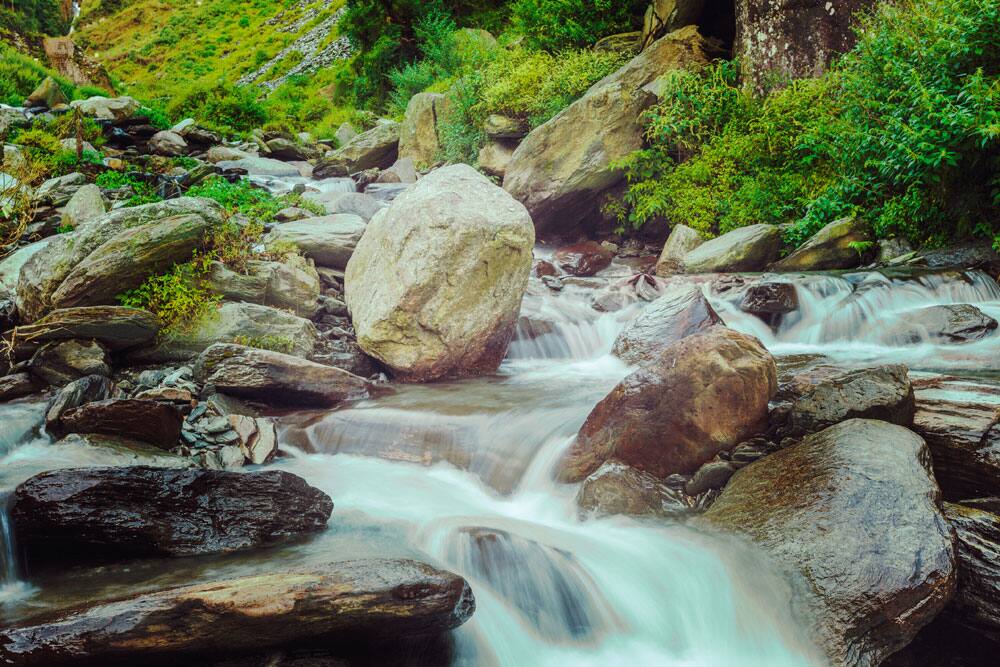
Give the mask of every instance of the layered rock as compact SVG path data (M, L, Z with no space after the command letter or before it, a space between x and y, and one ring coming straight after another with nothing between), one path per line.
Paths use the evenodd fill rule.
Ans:
M156 445L164 449L171 449L177 445L180 436L182 417L178 409L167 403L151 400L123 399L110 399L87 402L62 413L59 418L60 431L71 433L91 433L115 436L136 440Z
M372 560L336 561L318 568L283 571L163 590L106 602L0 630L0 660L30 667L76 664L83 658L104 663L154 659L183 664L252 653L317 646L351 648L364 638L398 643L408 638L443 633L460 625L472 616L476 605L471 589L462 577L411 560Z
M539 236L566 235L578 227L601 221L600 202L604 194L624 180L621 171L609 168L611 163L642 147L644 130L640 115L658 99L648 86L669 70L684 67L696 67L706 62L702 40L695 26L689 26L666 36L654 43L619 70L593 85L584 95L554 117L528 134L515 151L504 177L504 188L528 208Z
M825 226L789 255L775 264L773 270L786 272L831 270L857 267L861 263L862 255L857 244L865 243L870 240L870 235L866 226L857 219L850 217L837 220Z
M10 511L17 542L26 554L28 565L48 560L61 560L69 552L76 560L155 556L185 556L230 552L282 542L324 529L333 507L330 497L295 475L282 471L244 473L137 466L127 467L66 469L43 473L23 482L13 493Z
M345 271L345 297L362 350L386 364L398 378L414 381L475 375L495 371L505 354L513 333L530 268L534 236L531 220L524 207L468 165L454 165L433 171L407 190L370 222Z
M18 330L18 337L24 340L34 342L75 339L95 339L113 350L121 350L153 342L161 326L154 315L144 310L118 306L87 306L55 310L32 324L22 326Z
M45 418L46 428L50 435L58 436L64 433L61 422L63 414L80 406L93 401L100 401L114 397L116 389L114 384L109 378L99 375L89 375L69 383L54 395L47 408Z
M233 271L220 262L213 262L208 281L212 291L226 299L264 305L291 311L301 317L309 318L315 314L319 306L320 280L315 268L301 256L294 255L282 262L261 261L257 260L248 263L245 272Z
M769 401L777 389L776 368L772 357L755 338L721 327L715 327L708 331L691 335L669 346L619 383L592 411L578 434L575 442L560 463L558 475L561 481L572 482L583 480L609 459L615 459L661 478L675 473L691 474L719 452L730 448L763 430L767 423Z
M650 304L622 329L614 343L613 354L631 364L653 360L669 346L687 336L704 331L722 322L697 285L681 284L669 287L665 293Z
M312 218L276 225L266 238L267 242L283 242L292 244L304 255L314 260L317 265L343 270L368 226L360 216L345 213Z
M951 619L979 634L984 635L994 642L1000 642L1000 516L996 513L1000 508L1000 499L994 498L962 504L944 503L944 515L955 530L959 572L957 593L947 615Z
M945 607L955 590L957 575L951 532L938 506L940 493L932 475L929 452L921 438L902 427L879 421L854 419L832 426L737 472L709 510L697 521L703 525L744 535L766 552L778 566L803 579L796 598L797 615L810 620L814 637L833 665L876 665L905 645Z
M308 361L286 354L236 345L216 344L205 350L198 358L194 367L194 375L198 382L214 385L218 391L235 396L280 404L330 406L349 400L367 397L373 388L366 380L341 369Z
M762 271L778 257L782 244L782 238L780 230L776 225L758 224L736 229L704 243L685 255L683 262L683 268L686 273L741 272Z
M324 178L334 176L345 176L372 168L384 169L390 167L398 157L398 145L400 138L400 124L392 121L384 121L377 124L371 129L356 136L340 148L327 154L316 166L314 173L315 178Z

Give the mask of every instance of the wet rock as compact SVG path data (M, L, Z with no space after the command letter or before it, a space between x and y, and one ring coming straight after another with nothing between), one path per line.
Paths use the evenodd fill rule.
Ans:
M90 402L112 398L116 392L115 384L108 378L100 375L89 375L73 381L57 392L48 405L45 417L46 428L49 433L57 436L64 432L61 423L62 416L68 411Z
M735 466L730 461L710 461L699 468L685 485L685 492L692 497L712 489L719 489L725 486L736 470Z
M306 256L314 260L317 265L339 269L344 269L367 227L365 221L357 215L345 214L337 214L276 225L266 238L267 242L285 242L290 243Z
M954 245L943 248L920 251L917 259L919 263L930 268L982 269L987 271L1000 272L1000 254L992 246L989 240L978 240Z
M685 257L705 241L695 230L681 224L675 224L672 229L658 258L655 267L655 273L660 277L683 272L683 262Z
M821 366L796 377L787 385L782 387L782 393L793 395L789 423L801 432L811 432L850 418L878 419L907 427L913 424L915 406L913 389L905 366L898 364L848 370L827 366Z
M857 219L849 217L840 219L830 223L821 229L796 250L773 266L774 270L784 272L815 271L852 268L861 264L864 255L851 244L868 242L871 238L867 227Z
M384 169L390 167L398 157L398 145L400 137L400 124L391 121L377 123L374 128L358 135L338 149L327 154L315 167L314 178L323 178L349 175L353 173L372 168Z
M183 419L178 409L171 404L150 400L124 399L110 399L83 403L78 407L65 411L59 420L61 431L69 433L92 433L117 436L149 443L167 450L177 445Z
M944 503L944 515L956 532L956 547L958 559L958 588L954 599L946 614L950 619L995 642L1000 642L1000 516L994 510L1000 508L1000 499L992 499L994 511L964 504Z
M552 263L545 260L537 260L534 264L532 271L532 275L540 278L546 276L556 276L559 274L559 270Z
M600 198L623 181L622 172L608 168L611 163L642 147L644 132L641 114L658 99L650 85L669 70L698 65L706 61L702 39L695 26L688 26L658 40L616 72L596 83L584 95L554 117L529 133L515 151L504 178L504 188L527 207L539 236L565 236L575 229L592 225L600 219Z
M22 326L18 331L18 337L34 342L74 339L91 339L99 341L112 350L121 350L152 342L161 327L153 314L143 310L118 306L88 306L55 310L32 324Z
M616 339L613 348L613 354L629 363L635 364L654 359L670 345L692 334L704 331L716 325L722 324L722 320L705 298L700 288L696 285L682 284L669 287L668 291L654 301L625 326Z
M155 133L149 141L149 150L154 154L169 157L174 157L185 155L188 151L188 147L186 141L180 135L166 130Z
M939 491L932 475L929 452L921 438L899 426L880 421L854 419L830 427L737 472L698 524L744 535L765 551L779 567L802 577L793 609L811 621L814 638L834 665L876 665L906 644L945 607L955 589L957 574L951 532L938 507Z
M583 241L575 244L558 248L553 257L553 262L568 274L578 276L592 276L601 270L609 266L614 256L613 252L594 241Z
M783 242L780 230L776 225L759 224L739 228L702 244L684 256L683 267L685 273L707 273L750 272L761 271L777 258Z
M13 494L10 512L18 544L26 553L28 563L63 560L68 552L74 560L119 560L126 557L187 556L229 552L279 543L324 529L333 507L329 497L297 476L283 471L240 473L140 466L130 467L67 469L39 474L20 485Z
M919 397L917 401L913 429L926 440L932 455L936 477L946 498L951 500L1000 495L1000 406L971 399L950 400L938 398Z
M20 372L0 377L0 402L4 402L32 394L45 388L45 384L40 382L30 374L25 372Z
M316 568L282 571L163 590L96 604L48 618L36 619L0 631L0 660L30 667L75 664L84 658L101 662L165 660L174 664L192 664L255 652L267 652L270 665L274 650L313 647L354 649L365 637L382 644L443 633L464 623L474 612L475 602L471 589L462 577L410 560L373 559L333 562Z
M997 320L985 314L978 308L970 304L949 304L926 307L904 313L899 316L900 322L896 325L889 328L883 335L886 339L898 344L912 344L928 341L943 343L964 343L978 340L994 334L998 326Z
M411 187L370 222L349 263L345 275L345 296L361 348L390 368L397 377L411 381L476 375L495 371L512 337L530 268L534 236L530 218L523 207L485 177L466 165L454 165L433 171Z
M563 482L581 481L605 462L612 458L662 478L674 473L691 474L721 451L728 449L763 430L767 423L768 402L777 390L776 370L773 358L755 338L721 327L693 334L669 346L619 383L592 411L578 434L575 442L560 463L558 477Z
M681 514L691 509L681 494L654 476L616 461L608 461L586 478L581 485L576 497L577 504L583 512L596 517L612 515L645 516L668 516Z
M418 93L408 101L404 119L399 128L399 137L398 154L400 158L411 158L416 165L427 166L434 164L439 148L439 119L445 118L448 104L446 95L438 93Z
M66 205L62 213L61 222L62 227L74 228L87 221L97 218L106 213L107 207L100 190L96 185L89 184L83 186L76 191Z
M307 361L290 355L236 345L216 344L205 350L198 358L194 367L194 375L199 383L213 385L221 392L238 397L280 404L330 406L349 400L367 397L372 388L367 381L344 370Z
M107 348L95 341L86 341L70 340L48 343L40 347L29 362L30 373L53 386L62 386L87 375L111 376L111 367Z
M750 286L744 294L739 306L741 311L756 315L767 321L773 316L785 314L797 310L798 306L798 296L794 285L790 283L764 282Z

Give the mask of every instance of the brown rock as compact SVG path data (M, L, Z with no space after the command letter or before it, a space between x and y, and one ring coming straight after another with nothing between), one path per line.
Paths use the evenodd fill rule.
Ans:
M973 400L949 400L919 397L917 401L913 429L926 440L931 452L936 477L946 498L952 500L990 496L1000 496L1000 408L996 404L980 403Z
M584 241L568 246L564 246L556 250L553 258L555 263L567 273L577 276L591 276L610 265L614 255L612 251L593 241Z
M109 399L86 403L63 413L60 420L62 428L66 433L93 433L119 436L146 442L168 449L177 445L181 430L182 416L174 406L151 400L129 399Z
M155 315L144 310L117 306L92 306L58 309L32 324L20 327L17 332L19 339L35 342L74 339L96 339L113 350L121 350L151 342L155 339L160 327Z
M622 329L613 346L613 353L625 361L634 364L653 359L674 343L692 334L704 331L723 322L706 299L698 285L682 284L669 287L667 292L655 300Z
M767 282L753 285L745 292L740 304L740 310L759 316L766 320L768 316L784 314L795 311L798 307L798 299L794 284L788 283Z
M610 515L647 516L667 516L687 512L690 508L678 492L666 486L661 480L650 474L633 468L616 461L610 461L605 463L583 481L575 499L582 512L598 517Z
M663 352L623 380L591 412L560 466L559 479L568 482L580 481L612 457L661 478L673 473L690 474L721 451L728 449L763 430L767 422L769 401L777 389L776 371L773 358L755 338L721 327L716 327L708 331L691 335L666 348Z
M22 372L0 377L0 403L31 394L44 389L45 385L37 380L29 373Z
M845 370L830 366L820 366L794 378L790 383L782 387L782 393L793 397L789 421L793 427L806 431L815 431L838 422L853 418L877 419L908 427L912 425L915 407L913 389L905 366L896 364L857 369Z

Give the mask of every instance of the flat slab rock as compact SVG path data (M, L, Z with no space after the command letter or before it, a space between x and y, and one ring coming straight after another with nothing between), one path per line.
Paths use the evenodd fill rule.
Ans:
M211 657L228 658L261 651L342 641L346 646L363 638L383 638L393 641L445 632L464 623L474 613L475 601L468 583L460 576L411 560L372 559L336 562L317 568L272 573L169 589L62 612L0 631L0 663L27 667L72 664L139 664L149 659L180 665Z
M169 449L177 445L183 418L179 410L173 405L153 400L129 399L109 399L84 403L63 413L59 419L60 429L66 433L93 433L120 436L154 444L164 449Z
M329 496L289 472L271 470L249 473L136 466L100 468L66 469L39 474L19 485L13 494L10 511L17 542L26 555L27 565L56 559L68 553L74 562L81 560L105 561L131 557L162 556L185 556L230 552L278 543L324 529L334 506Z

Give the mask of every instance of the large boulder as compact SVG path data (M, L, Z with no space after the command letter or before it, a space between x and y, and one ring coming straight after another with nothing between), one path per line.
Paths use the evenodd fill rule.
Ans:
M148 145L150 152L160 156L173 157L185 155L188 151L188 146L184 138L178 134L169 130L166 130L155 133L149 140Z
M291 311L301 317L311 318L318 308L320 292L320 279L313 265L299 255L293 255L283 262L263 261L255 260L248 263L245 273L233 271L220 262L213 262L207 281L212 291L226 299L254 303Z
M83 223L99 217L106 213L107 207L99 187L93 184L83 186L73 194L62 212L61 222L63 227L76 228Z
M18 338L33 342L74 339L95 339L113 350L120 350L153 342L160 327L157 317L148 311L120 306L89 306L59 309L34 322L18 328Z
M874 666L905 645L944 608L955 589L957 575L951 531L938 506L940 494L932 473L928 449L922 439L907 429L881 421L853 419L830 427L738 471L711 507L697 522L701 525L744 535L767 553L776 565L802 581L793 604L798 617L809 619L815 639L833 665Z
M675 224L672 229L659 256L655 266L655 275L664 276L683 272L683 263L685 256L703 243L704 239L693 229L681 224Z
M668 288L666 292L645 308L623 328L614 342L613 353L631 365L656 359L667 347L687 336L703 331L723 322L704 296L700 286L689 284L678 284Z
M834 221L825 226L789 255L775 264L773 270L785 272L816 271L852 268L861 264L862 255L857 244L869 241L870 237L866 226L855 218L849 217Z
M221 392L238 397L280 404L332 406L347 400L366 398L373 389L367 381L342 369L315 363L286 354L231 344L217 344L210 347L199 356L194 366L194 375L198 382L214 385Z
M82 114L96 119L120 122L131 119L141 109L141 104L133 98L126 96L111 98L95 96L84 100L77 100L70 103L71 108L79 109Z
M789 420L791 426L801 432L812 432L851 418L877 419L907 427L913 424L915 406L914 391L905 365L896 364L845 370L830 366L821 366L799 375L782 387L782 393L790 395L792 399Z
M276 225L264 240L268 243L282 242L294 245L302 254L314 260L316 265L343 270L347 264L367 226L364 219L357 215L344 213L300 220Z
M35 619L0 631L0 661L30 667L75 665L84 660L105 664L166 659L171 664L214 664L220 655L227 657L256 653L274 656L275 651L321 646L354 654L363 639L399 644L408 639L441 634L466 622L476 609L472 590L462 577L410 560L340 560L319 567L267 573L168 589L100 603L45 618ZM320 664L307 657L301 664Z
M513 333L531 266L534 232L529 215L523 206L468 165L458 164L433 171L398 197L370 222L346 268L345 296L361 348L387 365L398 378L414 381L475 375L494 371L504 357Z
M141 206L116 209L100 217L81 224L75 232L57 235L47 245L32 255L22 266L17 287L17 306L23 322L33 322L53 308L53 295L72 272L76 274L76 284L93 270L123 265L125 274L139 278L135 256L130 246L122 247L120 242L102 252L100 263L85 263L89 256L114 237L130 233L143 242L143 259L161 258L176 251L176 243L167 244L161 251L143 229L156 223L168 223L161 231L188 232L200 228L205 230L222 223L222 208L209 199L183 197ZM115 284L115 277L104 275L101 284L112 303L116 294L134 285ZM189 260L191 252L189 248L186 255L176 261ZM72 294L87 301L87 294Z
M686 273L745 272L761 271L777 258L782 245L781 231L777 226L768 224L757 224L736 229L704 243L685 255L683 262L683 268Z
M183 417L177 408L168 403L150 400L128 399L108 399L88 402L62 413L59 420L61 431L67 433L91 433L116 436L148 443L168 450L178 445Z
M339 176L347 176L353 173L372 168L387 169L398 159L398 145L400 138L400 124L393 121L385 121L377 124L371 129L356 136L340 148L327 154L316 166L313 177L320 178Z
M875 0L847 0L837 4L816 0L794 5L770 0L736 0L736 30L734 53L740 63L746 81L759 90L796 79L820 76L834 57L851 49L856 41L855 27L858 16L875 7Z
M600 202L605 193L623 181L622 171L609 168L613 163L643 146L644 129L640 115L658 99L648 86L669 70L706 63L702 39L695 26L687 26L660 39L617 71L594 84L584 95L554 117L528 134L515 151L504 177L504 188L528 208L539 236L567 235L579 226L589 226L601 220Z
M690 474L721 451L726 450L762 431L767 425L769 401L777 389L776 368L772 357L757 339L723 327L714 327L708 331L691 335L671 345L619 383L591 412L570 449L561 461L558 476L564 482L580 481L598 469L606 460L614 459L662 478L675 473Z
M1000 513L1000 498L991 498L984 501L974 501L967 504L944 503L944 515L955 530L959 571L957 592L948 613L948 617L975 632L984 635L994 642L1000 643Z
M60 104L67 104L69 101L56 81L51 76L47 76L33 91L25 100L25 106L32 107L44 107L50 110Z
M445 119L447 100L447 96L439 93L418 93L411 98L407 106L404 119L400 126L398 152L399 158L411 158L416 165L424 167L432 165L436 161L439 148L438 127L439 119Z
M196 356L213 344L239 342L271 348L299 357L308 357L315 350L318 339L318 334L312 322L287 311L251 303L227 302L217 308L213 308L186 329L171 332L169 336L161 336L159 341L154 347L137 350L130 355L134 361L161 362L170 361L186 361Z
M244 473L140 466L66 469L38 474L17 487L12 496L10 513L18 545L26 553L28 566L37 561L60 560L69 552L75 560L160 556L185 556L229 552L279 543L324 529L334 505L328 496L297 476L283 471Z

